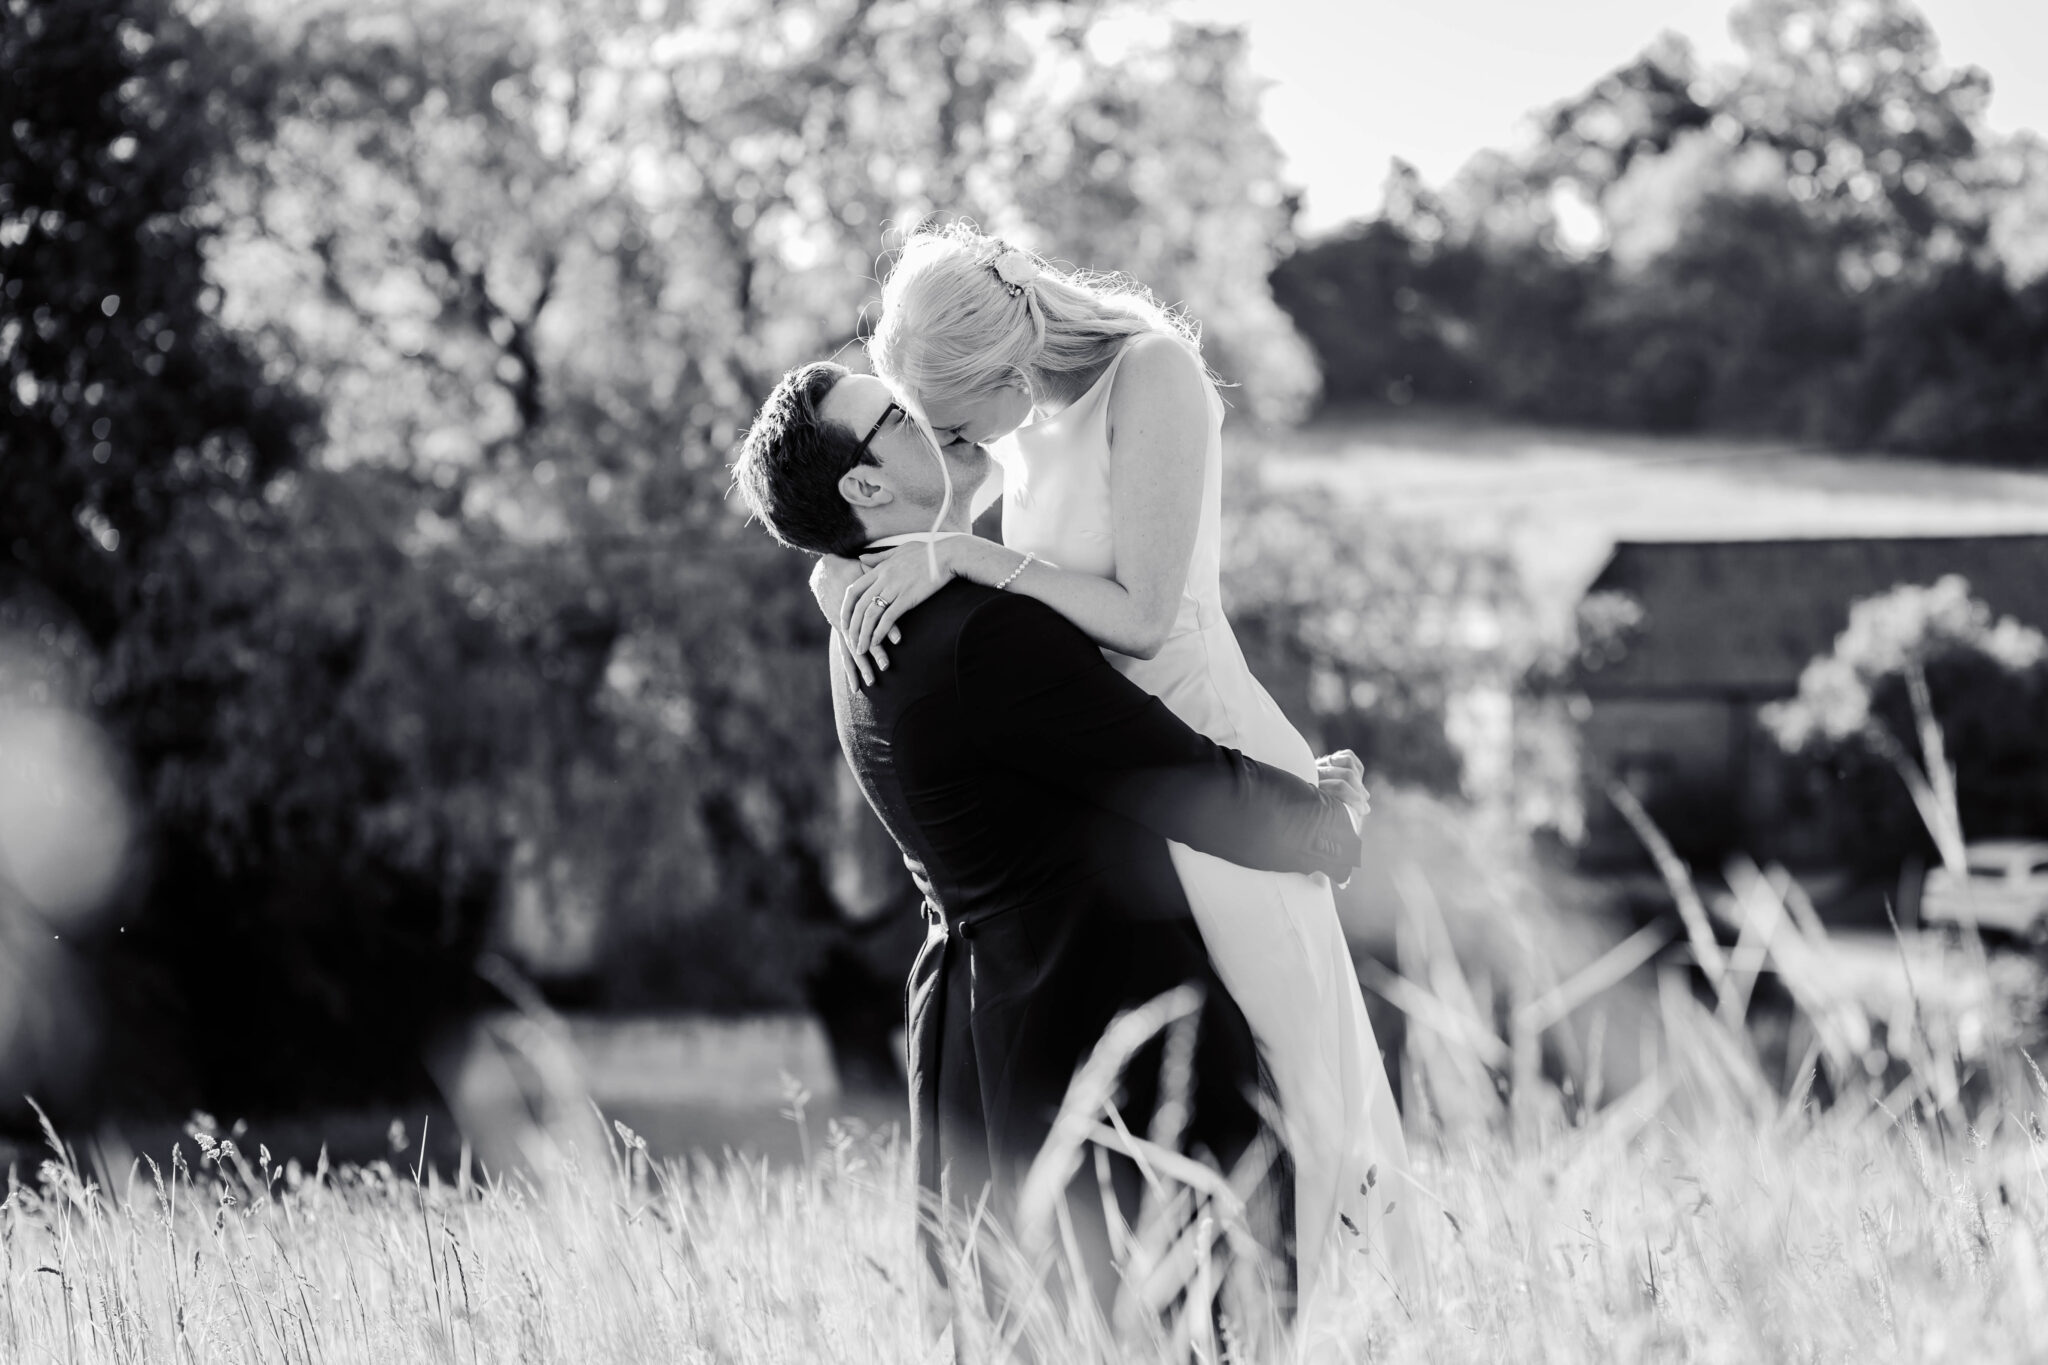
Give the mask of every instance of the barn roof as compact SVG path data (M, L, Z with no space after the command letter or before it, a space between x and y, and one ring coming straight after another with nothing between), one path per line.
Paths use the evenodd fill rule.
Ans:
M1619 692L1790 694L1808 660L1830 649L1847 622L1850 603L1906 583L1929 584L1947 574L1961 574L1996 613L2048 630L2048 535L2014 534L1959 537L1845 538L1736 541L1620 542L1586 594L1623 592L1641 604L1644 618L1619 659L1582 663L1576 680L1590 695Z

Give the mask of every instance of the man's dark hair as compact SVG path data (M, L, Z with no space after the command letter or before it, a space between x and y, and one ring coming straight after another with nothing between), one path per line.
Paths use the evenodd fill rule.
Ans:
M750 509L776 539L787 546L822 554L854 555L866 544L867 532L857 513L843 498L837 485L845 473L858 465L879 463L860 448L860 439L844 425L821 418L818 408L832 389L850 371L837 363L819 360L787 373L771 393L748 431L733 467L734 484Z

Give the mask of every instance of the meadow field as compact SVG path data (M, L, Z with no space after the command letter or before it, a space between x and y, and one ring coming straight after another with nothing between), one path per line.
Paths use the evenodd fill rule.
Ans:
M1800 920L1762 879L1742 886L1735 950L1716 950L1688 885L1677 885L1702 972L1659 967L1650 1010L1608 1046L1644 1048L1648 1072L1623 1095L1600 1094L1602 1069L1553 1066L1545 1034L1604 1011L1612 990L1644 981L1633 939L1503 1016L1480 1008L1447 950L1403 957L1400 989L1413 994L1405 1076L1414 1175L1381 1187L1416 1212L1431 1282L1396 1293L1363 1273L1298 1339L1313 1360L1490 1362L2029 1361L2048 1353L2048 1172L2043 1165L2048 1084L2029 1056L2039 1015L2039 972L1973 942L1952 942L1904 1021L1873 1019L1829 985L1826 930ZM664 1160L624 1124L521 1175L482 1172L466 1152L447 1170L425 1159L428 1135L394 1132L391 1160L311 1168L198 1123L175 1148L110 1170L52 1133L40 1168L11 1170L0 1216L0 1359L73 1365L155 1362L731 1362L917 1362L950 1358L921 1332L910 1184L896 1133L807 1117L793 1095L804 1160L779 1164L735 1154ZM964 1359L1000 1359L1020 1335L1037 1360L1257 1359L1165 1332L1115 1345L1077 1316L1044 1302L1017 1304ZM1797 1060L1775 1075L1739 1022L1767 975L1797 1004Z
M1509 548L1536 604L1550 613L1566 613L1616 540L1758 539L1782 537L1961 535L2048 531L2048 472L1829 450L1779 440L1581 430L1519 423L1459 412L1376 409L1328 413L1296 431L1233 436L1277 487L1316 487L1397 516L1430 521L1454 536Z
M107 1190L58 1161L11 1189L4 1216L4 1348L10 1361L643 1362L912 1362L936 1358L919 1338L906 1185L896 1145L837 1136L809 1170L707 1160L655 1168L618 1151L545 1186L452 1181L382 1165L328 1172L264 1170L260 1152L204 1160L195 1148L159 1177L147 1168ZM1332 1329L1343 1359L1391 1361L2030 1361L2048 1351L2041 1245L2048 1232L2033 1115L1943 1142L1918 1125L1793 1111L1684 1128L1623 1105L1608 1120L1527 1138L1426 1139L1418 1144L1418 1197L1445 1215L1426 1224L1438 1285L1406 1305L1369 1293Z
M1266 58L1251 27L1144 3L689 4L678 0L6 0L0 187L0 1293L0 1365L792 1365L961 1361L1992 1362L2048 1360L2048 956L1936 933L1821 924L1819 879L1746 862L1594 883L1562 856L1585 823L1567 675L1576 603L1617 539L2048 532L2048 473L1938 461L1993 457L2043 466L2048 143L1987 119L1988 73L1950 60L1907 0L1741 0L1739 62L1664 36L1640 53L1573 51L1525 131L1437 184L1394 161L1378 217L1311 234L1300 158L1263 116ZM967 1229L968 1264L1053 1276L932 1338L897 1087L851 1098L818 1021L843 1004L878 1053L898 987L838 925L909 894L861 865L805 564L740 516L728 462L781 375L874 330L880 277L915 226L959 219L1062 262L1126 271L1197 320L1233 410L1232 621L1281 704L1376 763L1366 862L1339 909L1397 1080L1415 1164L1371 1191L1417 1227L1426 1274L1393 1286L1346 1248L1344 1285L1282 1351L1217 1283L1210 1248L1241 1233L1230 1183L1115 1112L1132 1030L1191 1030L1170 997L1130 1017L1079 1074L1042 1165L1054 1190L1109 1143L1135 1144L1150 1177L1113 1329L1061 1296L1047 1225ZM1488 24L1437 25L1459 45L1399 127L1500 95ZM1777 441L1569 430L1428 409L1433 400L1553 420L1803 433L1923 452L1898 459ZM1281 428L1324 381L1330 398L1405 401ZM1955 783L1939 784L1938 844L1961 864ZM1322 110L1328 72L1289 75Z
M1671 858L1661 868L1683 929L1602 927L1476 851L1424 857L1429 813L1393 800L1387 811L1421 874L1393 878L1385 937L1393 956L1366 983L1406 1015L1401 1088L1416 1167L1385 1192L1416 1215L1429 1281L1396 1291L1363 1272L1296 1339L1307 1360L1487 1362L2032 1361L2048 1357L2048 1078L2036 1067L2048 982L2036 960L1959 937L1830 935L1781 871L1732 865L1729 894L1703 897ZM534 1135L543 1157L500 1170L451 1132L394 1129L382 1161L288 1155L199 1116L180 1139L73 1145L53 1130L44 1152L12 1161L0 1214L0 1360L71 1365L476 1362L907 1363L952 1358L921 1326L912 1189L899 1130L890 1122L807 1115L796 1086L775 1138L717 1152L586 1113ZM1263 453L1269 479L1315 485L1512 544L1538 602L1562 609L1615 536L2010 530L2048 528L2048 477L1896 461L1867 465L1760 445L1548 433L1424 418L1320 424ZM1264 1360L1177 1321L1121 1341L1047 1298L1015 1303L960 1354L961 1360ZM1438 875L1464 861L1478 891ZM1457 909L1475 896L1491 907L1483 924ZM1190 1268L1181 1289L1210 1292Z
M1487 1362L2028 1361L2048 1358L2048 1080L2035 1065L2048 986L2036 960L1959 939L1830 935L1780 870L1733 867L1728 894L1703 897L1671 858L1661 869L1684 930L1601 923L1434 803L1389 793L1383 915L1351 931L1385 951L1360 967L1373 994L1405 1015L1400 1084L1416 1167L1384 1192L1416 1217L1429 1276L1398 1291L1362 1271L1296 1338L1311 1360ZM0 1362L383 1365L413 1362L925 1362L952 1358L923 1328L907 1153L886 1107L808 1113L793 1079L790 1112L764 1135L758 1103L724 1137L662 1093L616 1109L648 1134L593 1112L590 1065L573 1091L543 1097L552 1116L508 1146L465 1142L440 1116L407 1128L353 1115L331 1161L298 1122L288 1151L200 1115L175 1139L162 1129L10 1152L0 1219ZM2048 475L1825 455L1759 444L1564 433L1425 415L1324 420L1256 452L1269 481L1311 486L1511 548L1537 608L1563 613L1615 538L2048 529ZM1018 1302L961 1348L961 1360L1252 1360L1179 1317L1122 1339L1043 1296ZM680 1067L630 1050L633 1085L660 1085ZM1178 1287L1197 1302L1213 1291L1188 1262ZM1190 1185L1179 1192L1215 1220L1229 1211ZM750 1094L784 1088L764 1073Z

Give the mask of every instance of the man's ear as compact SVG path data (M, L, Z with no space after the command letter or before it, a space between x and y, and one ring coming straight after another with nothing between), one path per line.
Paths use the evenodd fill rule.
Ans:
M843 475L836 486L846 502L857 508L879 507L894 501L894 492L875 476L876 472L873 466L857 466Z

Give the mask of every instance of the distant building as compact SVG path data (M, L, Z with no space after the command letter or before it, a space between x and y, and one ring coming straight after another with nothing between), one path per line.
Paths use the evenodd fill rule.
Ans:
M1583 724L1581 758L1586 781L1587 863L1594 866L1633 862L1640 856L1636 841L1603 794L1606 777L1619 778L1669 827L1676 843L1744 849L1797 866L1823 856L1819 832L1790 816L1786 799L1790 769L1756 714L1763 704L1794 695L1805 664L1832 648L1854 602L1905 584L1930 584L1946 574L1961 574L1996 613L2048 630L2048 534L1925 538L1847 538L1709 542L1621 542L1585 594L1588 609L1620 605L1627 616L1641 611L1615 650L1580 661L1573 683L1591 702Z

